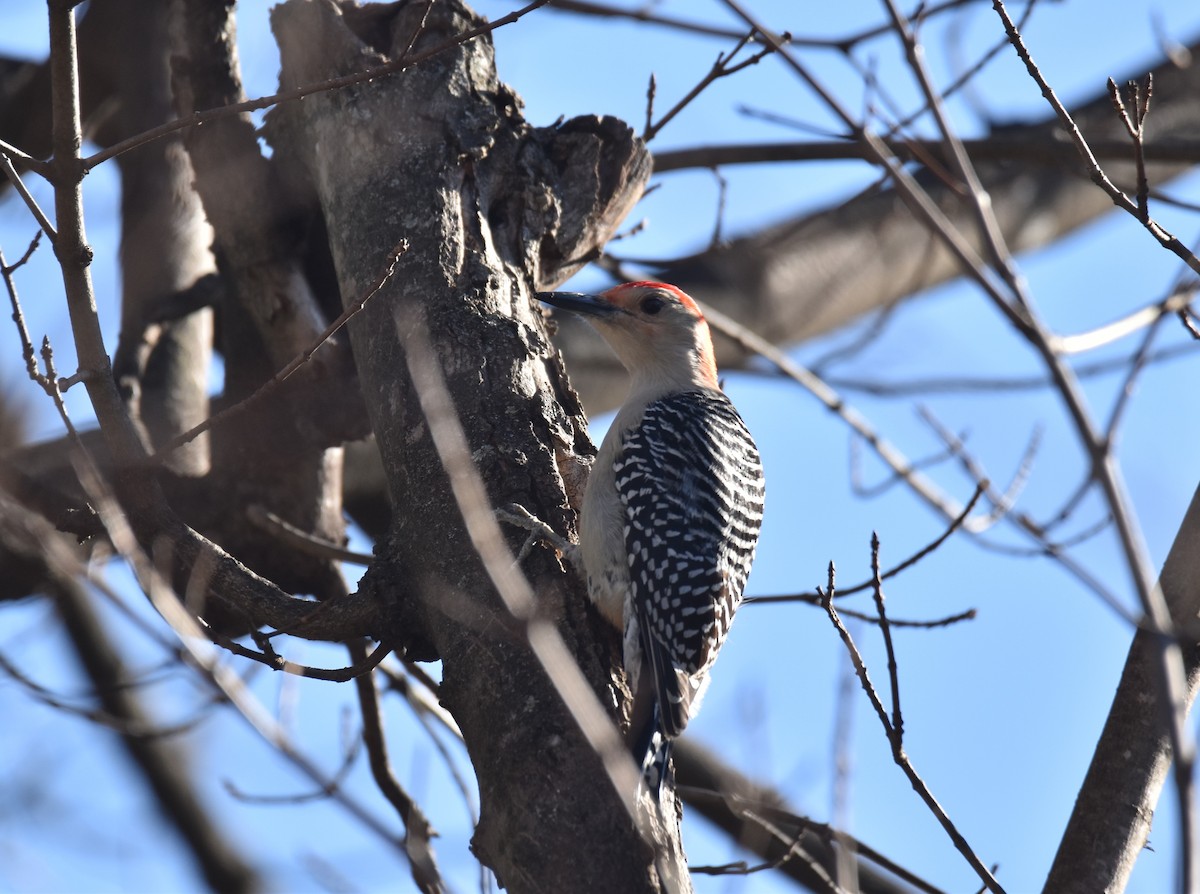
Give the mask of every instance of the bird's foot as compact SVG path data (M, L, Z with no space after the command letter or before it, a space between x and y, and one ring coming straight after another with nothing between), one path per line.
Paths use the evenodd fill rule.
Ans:
M580 568L577 546L560 535L546 523L532 514L525 507L513 502L508 507L495 509L497 519L530 532L517 557L518 564L524 561L531 551L534 545L540 543L548 545L557 551L577 569Z

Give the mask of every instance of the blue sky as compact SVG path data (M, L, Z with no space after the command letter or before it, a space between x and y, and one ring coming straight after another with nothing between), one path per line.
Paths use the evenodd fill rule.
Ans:
M1132 631L1052 562L999 555L958 536L887 587L889 609L897 617L933 618L975 607L977 620L940 631L897 631L907 752L964 834L1011 893L1040 889L1111 698ZM202 889L109 738L88 723L35 704L18 685L0 678L0 713L14 719L0 729L0 765L7 797L0 805L0 891L141 891ZM768 516L749 593L762 595L807 590L822 582L831 559L845 584L867 577L871 531L882 539L886 567L938 536L943 523L899 487L867 500L850 490L848 430L797 387L759 374L731 374L726 385L759 441L768 471ZM835 714L847 661L828 620L809 606L746 606L722 655L703 712L688 730L757 778L777 784L799 810L822 822L831 818ZM641 126L647 77L656 73L660 110L687 91L729 44L639 26L541 12L496 34L500 75L524 97L528 119L542 125L562 115L609 113ZM210 801L279 891L323 890L326 864L356 891L409 889L402 861L328 802L286 807L247 804L229 795L223 781L254 794L289 794L311 789L233 716L218 714L186 741ZM1162 297L1179 268L1131 219L1114 212L1067 241L1019 259L1035 299L1057 332L1078 333ZM1033 374L1037 361L974 288L952 283L912 302L840 375L888 381L937 376ZM1196 365L1187 357L1147 370L1130 407L1117 449L1155 568L1159 568L1199 477L1197 392L1180 382ZM1033 54L1066 103L1082 98L1157 58L1153 14L1183 43L1200 32L1194 3L1069 2L1042 5L1024 34ZM973 891L978 883L890 759L886 741L860 689L850 688L848 831L948 891ZM1055 395L1041 391L982 398L971 394L920 398L950 430L969 432L968 446L996 481L1007 482L1034 430L1044 434L1020 508L1044 517L1079 482L1080 453ZM807 89L768 60L715 86L658 137L654 150L717 142L798 139L794 132L737 114L744 103L830 128L834 124ZM730 168L725 232L737 234L850 195L874 176L861 162ZM439 858L458 891L476 888L469 815L421 728L396 704L389 708L394 765L440 829ZM691 251L708 239L719 193L710 173L671 174L630 216L648 224L621 252L658 258ZM354 701L350 688L250 671L254 690L312 755L335 770ZM82 691L45 605L30 603L0 611L0 652L60 692ZM116 173L101 167L85 182L89 236L97 251L94 272L109 346L116 340ZM808 36L847 34L886 18L881 4L779 4L751 4L768 25ZM1047 112L1036 88L1008 49L980 76L976 99L998 121L1037 119ZM19 280L34 336L51 335L63 370L74 364L50 253L43 249ZM968 61L1001 34L989 4L979 3L951 29L935 24L928 33L929 62L941 84L956 70L949 43ZM936 453L939 446L909 400L847 394L878 428L912 458ZM1174 858L1172 794L1168 791L1129 890L1149 894L1170 889ZM245 3L241 28L243 63L251 94L272 92L276 68L262 3ZM34 56L45 51L43 13L38 4L0 0L0 50ZM34 436L56 436L59 427L11 348L0 355L2 380L35 408ZM1111 538L1105 534L1076 554L1131 607L1135 603ZM183 672L165 671L149 693L166 721L188 716L198 690ZM804 57L852 110L863 106L859 77L832 53ZM905 102L916 96L894 41L881 39L867 48L888 90ZM693 863L719 863L742 856L698 820L687 821L685 839ZM0 205L0 247L10 259L24 251L34 228L12 199ZM699 892L793 890L766 873L746 878L696 878ZM113 620L132 665L156 669L163 655L127 624ZM655 8L720 24L731 21L719 4L676 2ZM879 684L885 677L883 651L873 628L851 625ZM1107 375L1085 385L1098 417L1104 419L1121 377ZM1193 214L1157 207L1164 223L1190 244L1200 228ZM304 663L339 665L337 650L295 642L288 656ZM972 485L952 467L931 473L948 493L966 501ZM347 786L390 822L362 766ZM800 360L812 360L853 335L842 332L795 350ZM967 136L983 129L975 110L954 102L954 121ZM1194 200L1200 181L1193 175L1170 185L1172 194ZM1183 343L1187 337L1168 323L1160 345ZM481 0L479 11L496 18L511 7ZM77 420L88 416L77 388L70 401ZM866 457L864 476L878 482L884 470ZM1023 542L1001 527L993 539L1013 545ZM604 279L587 271L575 283L586 288ZM1133 339L1113 346L1105 357L1129 352ZM115 567L109 575L128 592L127 575Z

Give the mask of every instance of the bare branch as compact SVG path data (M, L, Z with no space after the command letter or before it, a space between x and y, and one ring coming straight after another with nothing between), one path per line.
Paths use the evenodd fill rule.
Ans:
M1145 167L1144 144L1145 120L1148 113L1153 83L1153 75L1148 73L1144 90L1136 80L1128 82L1127 87L1129 100L1134 109L1131 115L1122 99L1120 89L1112 78L1108 79L1107 84L1114 107L1132 140L1136 173L1136 216L1145 225L1149 220L1149 208L1148 204L1149 190Z
M1088 894L1105 888L1118 892L1126 887L1135 862L1146 848L1155 806L1171 769L1173 706L1159 683L1162 647L1159 633L1140 629L1133 638L1112 705L1046 881L1044 891L1066 894ZM1200 564L1200 489L1196 489L1161 571L1160 584L1180 623L1194 624ZM1193 632L1184 651L1187 702L1192 703L1200 686L1200 640ZM1195 804L1186 804L1184 811L1194 811ZM1173 773L1183 772L1177 763Z
M315 556L364 566L369 565L373 558L371 555L350 550L309 533L288 522L275 513L256 503L247 507L247 516L256 524L273 533L282 540L299 549Z
M923 500L947 519L954 519L961 510L936 485L923 475L892 445L875 430L868 421L818 377L794 361L776 346L754 334L734 320L706 305L703 310L707 320L714 329L733 339L745 349L761 356L777 367L779 371L803 387L868 443L880 458Z
M870 678L864 661L848 630L838 617L838 612L834 605L834 570L832 562L829 567L829 578L827 587L823 593L823 606L848 651L863 688L883 727L891 747L894 760L904 773L914 788L946 832L955 846L979 877L987 889L997 894L1003 894L1004 890L978 857L913 767L903 749L902 728L895 725L888 715ZM894 704L898 705L898 696L894 696Z
M1160 585L1152 579L1143 541L1109 446L1094 429L1075 380L1045 346L1045 337L1032 339L1051 367L1084 445L1089 449L1093 470L1109 504L1141 606L1155 629L1166 634L1174 624ZM1180 807L1180 855L1183 889L1190 894L1200 889L1200 875L1196 867L1193 799L1195 744L1184 723L1190 702L1187 692L1184 664L1179 643L1165 634L1161 641L1160 683L1171 710L1170 734L1176 765L1176 792ZM1037 67L1006 10L1003 0L993 0L993 5L1016 52L1054 110L1088 166L1093 181L1111 197L1115 204L1141 219L1137 206L1109 180L1094 158L1082 134ZM1187 247L1146 215L1142 223L1158 242L1181 258L1193 270L1200 273L1200 261ZM1139 101L1134 125L1139 126L1147 108Z
M312 95L369 82L385 76L410 69L433 57L518 20L530 12L545 5L550 0L535 1L509 14L458 34L436 47L411 57L405 54L379 66L270 95L213 109L203 110L160 126L115 144L81 161L84 169L88 170L114 157L151 141L186 128L198 126L210 120L268 108L281 103L296 101Z
M331 791L335 799L353 816L387 843L406 854L403 844L382 822L331 782L325 773L296 747L285 732L248 690L241 679L220 661L214 647L204 648L207 637L158 568L170 565L170 555L148 556L142 551L124 515L93 468L84 460L77 470L82 484L95 505L114 545L122 557L129 562L140 585L156 609L171 628L191 660L219 689L256 733L291 763L323 789ZM203 591L210 585L204 578L213 574L210 560L195 567L189 589Z
M257 890L262 883L253 868L238 851L220 822L209 813L187 773L187 761L174 744L124 731L120 740L155 797L162 813L184 842L210 885L217 891L248 892ZM53 575L56 606L77 656L89 677L106 712L133 727L152 728L156 723L126 684L128 674L121 658L95 611L89 594L76 582L67 577L58 569Z
M440 894L447 890L438 868L431 840L436 833L418 804L406 792L393 773L388 755L382 713L373 676L369 673L356 678L356 687L363 719L363 740L366 745L373 777L382 794L397 810L407 830L406 845L414 881L422 894ZM359 642L350 645L351 654L357 664L365 659L365 646Z
M738 38L741 34L735 30L682 19L653 12L645 8L626 8L583 0L554 0L549 9L604 18L621 18L665 27L681 32L721 38ZM799 37L793 38L793 44L802 47L838 50L846 54L857 45L890 33L891 26L886 23L835 38L819 38ZM923 17L927 18L962 7L971 0L943 0L939 3L922 3Z
M978 485L972 497L961 511L938 537L896 565L879 575L880 581L892 578L911 567L935 551L962 527L985 491L986 483ZM809 602L813 599L821 599L820 594L815 593L796 596L759 596L746 599L748 603L765 603L799 601ZM845 597L873 589L876 583L873 578L849 589L838 589L837 597ZM893 626L943 626L945 622L898 622L892 619Z
M370 299L384 287L394 274L399 260L408 249L408 242L402 239L389 254L383 271L373 284L317 337L307 348L297 355L254 392L242 400L213 415L195 427L173 439L148 458L149 463L161 463L170 453L216 426L240 416L275 391L298 369L310 360L321 347L351 319L361 311Z
M878 849L824 823L816 822L791 809L781 792L747 777L686 735L676 742L674 758L677 768L679 792L690 807L726 833L730 838L811 891L831 892L829 871L836 862L835 846L838 840L849 841L854 847L860 894L912 894L913 890L929 894L942 894L941 890L881 853Z
M269 637L257 637L258 641L263 644L265 651L259 652L247 648L235 641L215 633L210 633L210 638L219 645L235 654L268 666L273 670L297 676L333 682L345 682L367 676L393 651L393 647L385 643L380 643L369 655L365 654L353 664L345 668L331 669L311 667L287 660L276 654L269 644Z
M655 152L655 173L720 166L858 159L873 160L871 149L848 137L842 140L732 144L716 144ZM1017 161L1040 166L1067 167L1079 157L1073 146L1048 138L1013 139L1006 136L960 140L961 144L972 159L983 161ZM882 143L899 159L906 161L941 160L943 156L943 142L909 137L880 137ZM1197 141L1184 138L1145 142L1144 154L1145 160L1187 162L1196 158ZM1092 140L1090 145L1097 158L1123 160L1129 156L1128 142L1113 139Z
M1087 167L1090 178L1111 198L1114 204L1140 220L1148 231L1162 246L1176 255L1194 271L1200 274L1200 259L1177 238L1163 228L1147 214L1144 220L1136 203L1112 182L1100 166L1086 141L1069 112L1059 99L1036 65L1008 13L1002 0L993 0L993 6L1000 17L1010 41L1031 77L1038 85L1043 95L1054 110Z
M769 46L745 59L735 63L734 58L754 37L754 30L742 35L733 49L728 54L720 53L708 73L654 124L651 123L652 105L655 92L655 81L651 78L647 106L647 125L642 136L644 142L649 143L667 124L690 104L712 83L757 63L774 51L774 46ZM786 43L788 35L784 34L782 38Z
M37 222L41 231L46 234L51 244L55 244L57 237L55 229L44 212L26 186L19 174L15 169L9 156L3 152L0 152L0 166L8 180L21 197Z
M223 787L231 796L245 803L271 805L289 804L294 805L328 798L345 782L354 766L361 751L362 738L356 734L345 746L342 764L329 780L331 788L319 788L313 791L294 794L251 794L241 790L229 778L222 780Z
M1102 347L1145 328L1154 326L1164 315L1180 313L1193 299L1200 284L1193 282L1182 284L1163 300L1139 309L1115 321L1085 332L1067 336L1053 336L1050 341L1051 349L1062 355L1079 354ZM1077 375L1083 376L1082 370L1077 370Z

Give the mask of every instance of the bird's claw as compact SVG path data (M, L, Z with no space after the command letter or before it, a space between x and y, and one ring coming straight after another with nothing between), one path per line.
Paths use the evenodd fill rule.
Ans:
M498 520L523 529L530 533L517 556L518 564L524 561L531 551L534 545L540 542L551 546L575 565L577 547L564 538L546 523L532 514L523 506L517 503L511 503L508 507L495 509L495 514Z

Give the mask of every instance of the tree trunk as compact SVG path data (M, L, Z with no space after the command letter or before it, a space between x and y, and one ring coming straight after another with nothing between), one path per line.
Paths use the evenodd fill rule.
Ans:
M664 890L653 851L643 844L601 765L497 596L469 540L407 369L404 345L418 319L427 334L493 505L522 504L561 531L569 530L578 493L568 493L560 468L578 468L592 451L581 412L530 298L533 287L565 277L585 245L598 248L642 190L649 171L646 151L621 123L593 117L538 131L522 121L517 97L496 80L490 40L483 37L447 50L407 71L282 107L271 115L270 136L277 153L291 153L317 191L345 304L353 303L378 279L395 244L408 242L394 277L350 324L351 341L396 512L362 586L391 606L391 633L412 657L443 661L442 698L460 726L477 775L482 810L472 849L512 891ZM275 10L272 21L282 50L284 88L380 64L406 51L421 53L482 21L456 2L339 9L331 2L292 0ZM589 609L581 589L545 550L537 550L525 565L542 615L553 618L597 696L616 718L625 693L614 676L617 638ZM686 887L676 817L659 849L672 855Z

